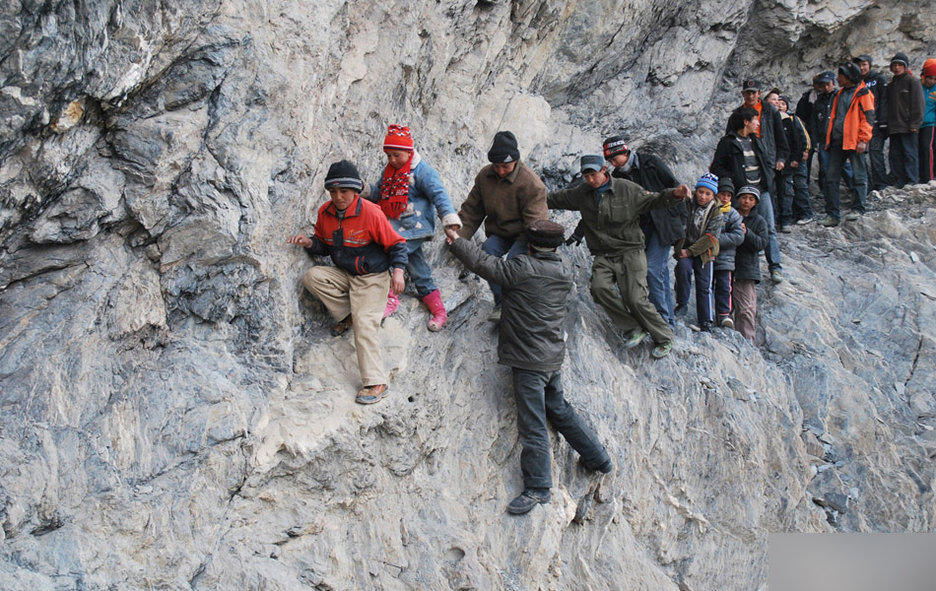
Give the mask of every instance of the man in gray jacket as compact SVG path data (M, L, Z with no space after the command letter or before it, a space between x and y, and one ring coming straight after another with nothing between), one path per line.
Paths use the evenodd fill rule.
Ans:
M564 397L560 372L565 352L564 325L572 276L555 249L563 242L563 226L548 220L535 220L526 228L528 254L505 260L485 253L472 241L461 238L453 227L446 228L447 241L453 254L475 273L502 288L502 317L499 326L498 354L500 363L511 367L516 405L524 490L506 508L510 514L525 514L538 504L549 502L552 485L549 436L546 423L547 419L580 455L582 464L587 468L605 473L612 471L610 457L592 429L583 421Z

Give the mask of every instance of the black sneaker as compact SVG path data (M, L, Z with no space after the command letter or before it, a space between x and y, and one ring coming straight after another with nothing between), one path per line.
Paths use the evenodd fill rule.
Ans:
M685 315L687 310L687 306L684 302L683 304L678 304L675 306L674 313L675 316L680 317Z
M526 488L521 494L511 501L507 508L507 512L511 514L518 515L527 513L537 505L548 503L550 499L550 492L548 488Z
M702 321L704 322L700 322L700 330L703 332L710 332L712 328L713 324L712 322L708 321Z
M610 473L613 469L613 465L609 457L603 462L596 464L591 462L587 462L582 458L580 456L580 464L585 468L592 471L600 472L606 474Z

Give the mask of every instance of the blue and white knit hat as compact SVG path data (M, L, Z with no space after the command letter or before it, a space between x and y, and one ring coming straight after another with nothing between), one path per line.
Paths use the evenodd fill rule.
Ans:
M355 165L346 160L341 160L330 165L329 169L324 182L326 190L332 188L351 188L359 193L363 188L363 183L359 173Z
M704 187L710 189L714 193L718 193L718 184L719 180L717 176L711 173L704 173L700 178L694 188Z

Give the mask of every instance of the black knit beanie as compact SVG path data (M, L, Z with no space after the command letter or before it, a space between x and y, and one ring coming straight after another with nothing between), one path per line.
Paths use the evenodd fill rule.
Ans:
M350 188L358 192L362 191L363 183L359 173L355 165L346 160L341 160L330 165L324 184L326 189L333 188Z
M497 133L494 137L492 145L488 153L488 158L490 162L499 164L518 161L520 157L517 140L513 133L509 131L502 131Z
M734 196L735 188L732 179L727 177L720 177L718 184L718 193L727 192Z
M852 82L857 84L861 79L861 75L859 66L853 62L848 62L838 67L838 73L842 74Z
M909 59L906 54L901 52L897 52L890 61L891 65L895 62L900 63L906 68L909 68Z

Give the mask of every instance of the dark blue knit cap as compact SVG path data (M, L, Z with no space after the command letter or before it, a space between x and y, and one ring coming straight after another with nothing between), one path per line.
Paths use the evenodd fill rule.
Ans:
M362 191L363 185L359 172L354 164L346 160L341 160L330 165L329 169L324 182L326 190L332 188L351 188L358 192Z

